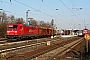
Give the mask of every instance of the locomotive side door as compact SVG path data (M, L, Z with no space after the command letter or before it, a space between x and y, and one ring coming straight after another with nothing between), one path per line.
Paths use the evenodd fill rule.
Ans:
M23 28L24 27L20 26L20 34L22 37L23 33Z

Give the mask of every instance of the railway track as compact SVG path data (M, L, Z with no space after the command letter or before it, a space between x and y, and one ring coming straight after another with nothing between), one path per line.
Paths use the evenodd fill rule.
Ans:
M61 46L62 45L58 46L58 48L57 47L56 45L56 47L57 49L55 49L51 51L37 57L32 59L33 60L55 60L57 55L60 55L58 56L62 55L61 56L64 54L69 51L74 47L83 41L83 38L81 38L81 39L74 41L68 44L63 45ZM24 60L29 60L27 59L26 59ZM30 57L31 57L31 56L30 55Z
M33 57L36 57L38 56L41 55L47 52L60 47L61 46L61 47L63 46L66 47L67 45L66 44L71 43L73 41L73 39L75 40L75 39L78 39L77 37L76 38L70 38L69 40L66 40L66 39L64 40L64 39L52 39L50 40L50 39L48 40L46 39L47 41L44 41L44 42L34 43L34 44L30 44L29 41L25 44L25 42L23 42L24 43L24 45L22 43L21 46L16 46L15 45L13 46L13 43L10 44L9 45L12 45L11 47L6 48L4 47L4 49L2 48L2 49L0 49L0 52L2 57L6 57L6 58L9 58L10 60L16 60L14 59L15 57L19 57L19 55L23 55L25 57L23 58L24 60L32 59ZM49 46L47 45L47 41L51 42L51 44ZM27 52L30 53L32 52L33 54L31 54L29 55L29 54L27 54ZM16 45L20 42L17 42L17 44L15 43ZM33 52L37 51L36 53L33 53ZM1 46L4 46L4 45L1 45ZM39 52L37 50L40 50ZM10 57L13 57L13 58L10 58ZM27 43L29 43L28 45ZM71 44L69 44L70 46ZM66 46L64 46L65 44ZM78 43L78 40L77 40ZM67 42L67 43L64 43ZM20 58L22 59L21 57ZM49 59L49 58L46 58ZM15 54L17 54L15 55ZM16 56L16 55L18 55ZM25 55L27 55L25 56ZM30 55L32 55L30 56ZM58 46L57 45L58 45ZM12 46L13 46L13 47ZM55 47L56 46L56 47ZM41 50L40 49L41 49ZM38 53L37 52L38 52ZM50 56L49 56L50 57ZM36 59L36 58L35 58ZM38 58L37 58L38 59ZM17 60L18 60L18 59Z
M28 40L15 42L7 42L6 40L0 41L1 42L0 45L1 49L0 47L0 54L3 53L10 53L6 51L11 50L12 50L12 51L19 48L22 49L26 47L29 47L37 45L46 44L48 40L49 42L50 40L50 38L44 38L40 39ZM55 39L51 41L57 41L58 39L57 40Z

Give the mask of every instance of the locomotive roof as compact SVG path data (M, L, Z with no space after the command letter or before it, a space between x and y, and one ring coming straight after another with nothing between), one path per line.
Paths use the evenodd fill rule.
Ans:
M7 24L10 25L21 25L31 27L36 27L36 26L24 24Z
M86 28L84 29L82 30L89 30Z
M35 26L26 24L22 24L25 26L33 27L37 27Z

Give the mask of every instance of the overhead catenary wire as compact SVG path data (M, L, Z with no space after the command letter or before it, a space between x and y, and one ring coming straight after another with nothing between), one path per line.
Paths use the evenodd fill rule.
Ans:
M0 8L4 11L2 12L7 12L12 14L10 15L14 14L22 17L23 16L17 13L13 12L12 12L8 10L6 10L2 8ZM7 2L0 0L1 1L6 4L10 4L16 6L16 5L11 2ZM19 8L21 8L20 6Z
M18 3L30 8L34 10L35 12L35 10L42 13L51 17L55 18L57 18L51 15L41 11L29 6L23 3L16 0L13 1L19 2ZM16 5L11 2L9 3L13 5L16 6ZM13 14L19 15L20 14L14 13ZM1 2L7 3L9 2L5 2L3 1ZM11 13L13 12L7 11L10 13ZM21 7L20 6L20 8L21 8Z
M53 16L42 11L36 9L30 6L23 3L16 0L13 0L21 4L34 10L38 10L37 11L42 13L51 17L55 18L57 18Z
M16 2L21 4L34 10L36 10L41 13L42 13L50 17L61 20L61 19L51 15L41 11L34 8L23 3L16 0L13 1L17 1ZM64 23L68 23L65 21L64 21ZM64 25L68 26L66 24ZM56 21L56 20L55 19L55 21Z
M16 0L13 1L16 1L18 3L30 8L34 10L35 12L35 10L46 15L50 17L52 17L52 20L53 18L56 22L57 25L57 23L56 19L63 21L63 22L60 23L63 23L64 22L64 26L67 26L66 22L67 23L69 23L64 20L61 20L61 19L51 15L40 10L41 9L37 10L37 9L30 6L26 4ZM47 6L50 8L48 5Z
M61 19L49 14L44 11L44 12L41 10L39 10L30 6L26 4L21 2L22 1L14 0L12 0L18 2L18 3L30 8L39 12L51 17L57 19L61 20ZM70 10L70 12L71 10L75 17L76 16L80 21L81 22L82 22L76 14L67 6ZM50 9L51 7L47 5ZM11 2L13 1L9 2L12 4ZM42 3L44 3L43 1ZM2 0L0 0L0 1L1 1ZM17 5L17 7L18 7L18 6ZM65 22L66 22L66 21L65 20Z
M73 12L74 17L75 15L79 21L83 23L81 19L72 11L69 7L60 0L70 11L72 14ZM53 10L52 8L45 3L43 2L46 6ZM75 7L75 6L71 0L72 5ZM77 10L78 14L80 13L78 12Z
M72 9L79 9L77 10L76 10L80 17L81 19L82 17L83 23L83 27L85 27L85 21L84 17L83 17L79 14L79 10L86 9L84 8L76 8L76 7L73 1L74 0L71 0L72 5L73 5ZM81 14L84 15L86 14ZM74 6L75 8L73 8Z
M82 9L84 8L76 8L76 7L72 0L71 1L72 5L77 9L81 10ZM77 12L80 16L80 18L82 18L78 11L79 10L76 10ZM73 10L73 7L72 8Z
M51 15L41 11L29 6L16 0L13 0L19 3L32 9L37 10L37 11L47 15L49 16L60 20L60 18L55 17ZM10 4L12 4L11 1ZM50 8L48 5L47 6ZM15 6L16 6L16 5L15 4ZM52 9L52 8L51 7L51 9Z
M16 0L13 1L16 1L18 3L30 8L37 11L42 13L53 18L61 20L61 19L51 15L41 11L42 10L38 10L28 5L23 3ZM72 13L75 15L73 12ZM64 22L66 22L65 20Z
M43 4L44 5L56 13L59 14L57 11L60 9L58 8L53 8L47 4L48 3L42 2L42 3L37 0L36 0L39 4ZM54 19L56 22L57 24L57 20L61 20L60 22L62 23L65 22L63 23L67 23L66 20L62 20L61 18L62 17L57 18L59 17L55 17ZM66 24L64 25L68 26ZM62 21L63 21L63 22L62 22Z
M62 0L59 1L63 3L63 5L65 5L69 11L73 14L75 15L73 16L76 16L78 20L80 20L80 22L84 23L78 18L78 16L71 10L70 9Z

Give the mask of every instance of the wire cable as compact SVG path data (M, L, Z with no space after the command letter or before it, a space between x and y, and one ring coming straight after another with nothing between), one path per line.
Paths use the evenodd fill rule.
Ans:
M42 13L51 17L55 18L57 18L53 16L41 11L34 8L25 4L20 2L16 0L13 0L21 4L34 10L38 10L37 11Z
M21 15L16 13L3 9L3 11L13 14L20 16L23 16ZM11 2L9 2L1 1L6 4L6 3L9 4L16 6L16 5ZM20 6L19 8L21 8Z
M66 6L68 10L70 10L70 12L74 14L74 16L76 16L80 21L81 22L83 23L78 17L72 10L69 9L71 8L68 8L68 7L65 3L60 0L63 4L64 5Z

